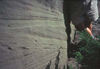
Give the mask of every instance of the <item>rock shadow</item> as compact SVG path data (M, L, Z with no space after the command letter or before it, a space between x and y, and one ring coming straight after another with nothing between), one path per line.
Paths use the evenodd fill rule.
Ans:
M56 57L55 65L55 69L58 69L60 58L59 59L60 53L60 51L59 51L57 56Z
M69 2L66 0L64 0L63 5L63 10L64 20L65 28L66 26L66 31L65 31L67 35L67 42L68 50L67 51L69 52L70 50L71 38L70 34L71 36L71 27L70 22L71 24L71 18L70 9ZM69 53L68 53L68 57L69 57Z
M50 61L47 65L45 69L50 69L51 63L51 59Z

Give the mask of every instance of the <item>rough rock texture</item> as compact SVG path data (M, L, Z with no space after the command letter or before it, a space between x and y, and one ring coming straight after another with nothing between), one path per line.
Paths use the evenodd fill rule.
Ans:
M100 23L98 24L93 26L93 34L96 36L100 36ZM99 18L100 16L100 0L98 4L99 12Z
M66 39L67 39L65 31L64 21L62 11L62 0L0 0L0 69L66 69L67 57L67 44Z

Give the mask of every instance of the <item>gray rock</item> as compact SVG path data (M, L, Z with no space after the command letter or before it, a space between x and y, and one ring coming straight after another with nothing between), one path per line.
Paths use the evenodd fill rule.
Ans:
M0 69L66 69L67 57L67 41L66 43L67 35L66 37L64 22L62 10L62 3L64 3L60 0L0 0Z

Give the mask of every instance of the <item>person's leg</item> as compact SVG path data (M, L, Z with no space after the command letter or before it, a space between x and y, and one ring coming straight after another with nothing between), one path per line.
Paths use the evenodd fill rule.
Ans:
M90 24L90 26L86 28L86 30L93 39L95 38L92 32L92 24Z
M92 24L89 25L91 26L87 27L92 31Z

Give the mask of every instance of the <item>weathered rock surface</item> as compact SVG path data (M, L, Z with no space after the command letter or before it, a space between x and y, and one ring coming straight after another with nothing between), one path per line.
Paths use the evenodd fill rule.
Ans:
M93 26L93 34L96 36L100 36L100 23L98 24ZM100 16L100 0L98 3L99 13L99 18Z
M67 57L67 46L65 29L63 17L62 10L62 0L0 0L0 69L66 69Z

